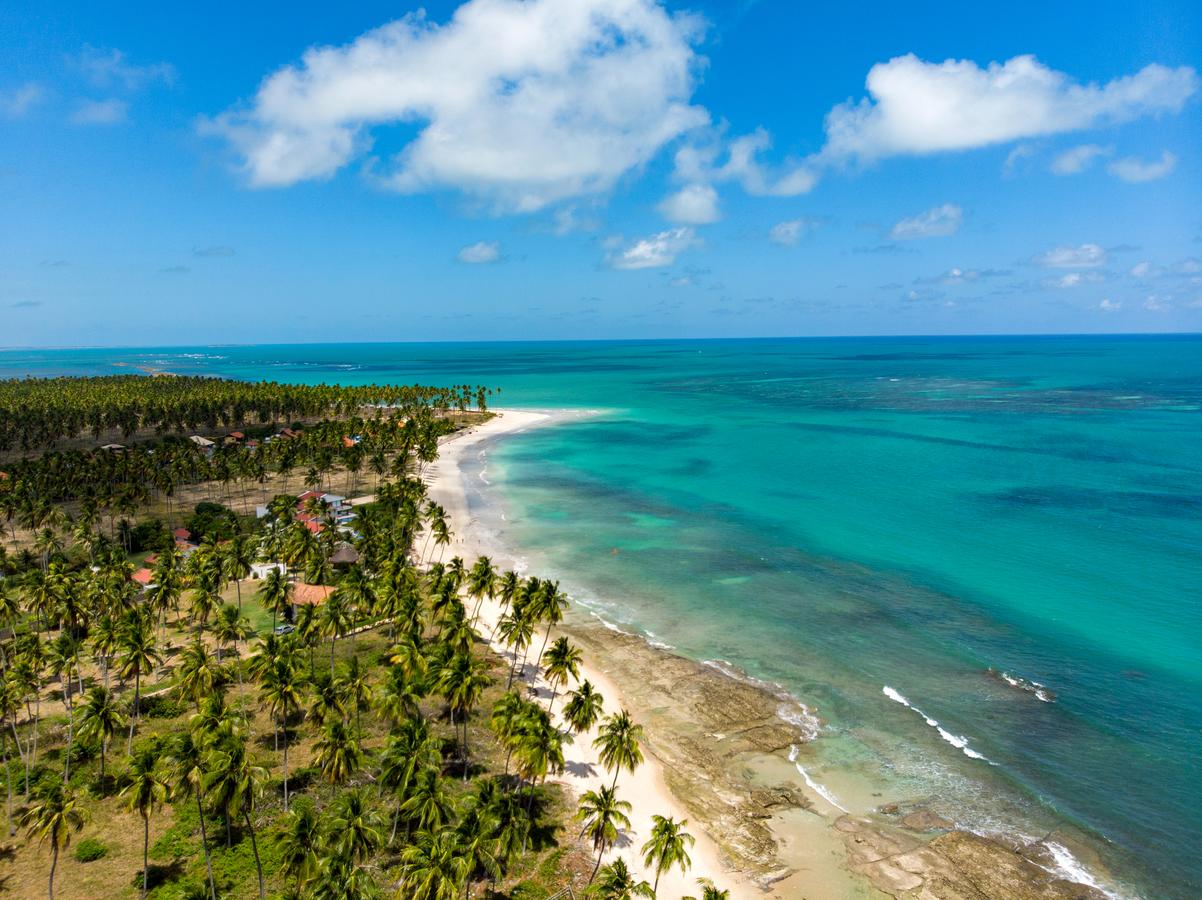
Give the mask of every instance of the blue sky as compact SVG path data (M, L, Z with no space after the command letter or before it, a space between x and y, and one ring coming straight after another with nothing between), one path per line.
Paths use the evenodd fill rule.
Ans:
M407 4L128 4L8 3L0 19L0 347L321 341L1202 330L1202 12L1191 2L978 4L801 4L783 1L683 3L648 0L477 0L426 5L424 17Z

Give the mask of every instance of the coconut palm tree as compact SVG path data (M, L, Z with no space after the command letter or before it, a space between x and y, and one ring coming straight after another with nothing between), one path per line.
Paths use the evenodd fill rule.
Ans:
M131 752L134 731L140 718L140 694L142 677L162 664L163 658L158 648L153 626L146 616L134 610L128 617L122 629L118 673L123 680L133 675L135 682L133 710L127 744L127 754Z
M453 802L437 770L433 768L424 768L417 773L408 798L401 808L401 814L411 821L416 823L419 829L427 831L439 831L452 819L454 812Z
M156 740L141 747L131 756L122 780L124 784L119 794L124 798L127 811L136 812L143 818L144 843L141 885L141 898L145 900L149 887L148 853L149 849L149 819L154 810L166 800L168 785L160 773L161 746Z
M441 762L441 754L436 738L431 734L427 720L416 715L402 721L389 738L380 758L377 778L382 790L391 790L396 800L390 844L394 841L402 805L409 797L410 789L419 773L426 770L434 770Z
M303 797L298 799L283 819L281 831L277 832L276 839L281 865L285 875L295 879L295 894L299 896L303 884L317 872L318 854L322 845L320 822L312 799Z
M288 777L288 718L300 710L302 699L300 675L288 657L282 656L274 660L274 665L267 669L260 681L260 702L269 709L274 721L277 746L280 731L283 730L283 786L284 808L287 813L289 804Z
M635 900L635 898L655 898L655 893L651 885L644 880L639 879L631 872L623 859L619 857L599 870L596 879L589 889L589 896L598 900Z
M217 614L212 630L212 635L218 640L217 655L217 661L220 665L223 651L228 646L232 646L236 651L239 642L249 639L255 633L248 619L240 614L239 608L227 603L222 605Z
M634 723L627 710L623 709L605 719L592 745L599 750L600 760L607 770L614 773L613 787L616 787L617 778L623 767L632 773L643 761L643 755L639 745L644 736L642 726Z
M292 586L283 570L277 566L268 571L257 593L258 598L273 615L272 625L274 631L278 615L285 614L291 603L292 593Z
M237 611L242 612L241 581L249 577L259 549L257 540L248 535L238 535L224 545L221 561L222 573L225 579L235 582L237 593Z
M358 769L362 763L363 755L361 747L344 721L336 719L327 722L314 746L313 762L320 769L325 780L332 785L344 784Z
M54 880L60 851L69 845L72 832L78 832L85 824L85 811L79 804L73 792L56 780L44 789L22 817L22 822L27 828L30 837L37 836L40 843L50 842L52 860L48 880L48 899L54 900Z
M656 875L652 891L657 890L660 876L674 866L678 866L684 874L692 864L687 851L695 843L695 839L684 830L688 820L675 821L671 818L653 814L651 835L642 848L644 864L654 869Z
M241 813L250 835L258 876L260 900L265 900L265 883L256 834L251 816L254 801L260 792L267 775L267 770L254 764L249 757L244 737L236 729L229 729L220 735L207 759L207 773L204 780L206 794L222 809L227 825L227 842L229 838L229 825L231 818Z
M552 687L553 692L548 707L548 713L552 709L557 693L558 687L567 683L569 679L579 679L580 665L583 660L583 652L569 642L568 638L560 636L542 656L542 662L545 674Z
M574 734L580 734L591 729L600 718L603 710L603 697L586 678L575 691L569 692L567 701L563 709L563 717Z
M463 852L456 832L452 829L441 829L436 831L424 831L419 833L415 842L402 850L400 886L403 896L412 900L456 900L467 881L471 868L471 862Z
M352 656L343 666L336 679L343 696L354 712L357 737L362 738L360 716L361 710L369 706L374 694L369 671L362 666L358 656Z
M332 805L329 832L333 846L337 852L354 861L364 862L382 845L384 822L366 790L362 788L341 793Z
M627 814L631 808L631 804L617 798L615 789L602 786L598 791L588 791L582 796L576 819L584 823L581 835L590 839L597 854L597 860L590 878L590 885L596 876L604 853L616 841L620 829L629 828L630 822Z
M711 879L703 877L697 880L702 890L700 898L696 898L688 897L683 900L730 900L730 894L729 890L721 889L717 887Z
M177 800L190 794L195 801L211 900L216 900L215 882L213 877L211 856L207 838L202 798L207 772L208 738L193 729L177 734L168 748L165 759L168 770L167 778L172 799Z
M178 673L177 689L181 697L191 699L198 709L201 700L210 695L224 683L225 671L215 662L199 635L181 652Z
M80 719L79 738L85 741L100 740L100 762L99 781L103 788L105 780L105 771L107 752L110 740L125 723L126 717L121 704L111 690L105 686L94 686L89 688L79 709Z
M523 612L512 612L502 617L498 624L498 633L506 646L512 648L513 658L507 686L507 690L511 687L518 667L518 655L521 650L523 661L523 671L525 652L532 640L534 631L534 624L532 619Z
M463 777L466 782L469 767L468 728L468 717L472 708L479 702L484 690L491 681L487 674L485 665L467 653L458 653L440 671L437 682L437 689L445 698L450 709L452 725L456 727L456 713L460 714L458 722L462 726L463 736L462 743Z

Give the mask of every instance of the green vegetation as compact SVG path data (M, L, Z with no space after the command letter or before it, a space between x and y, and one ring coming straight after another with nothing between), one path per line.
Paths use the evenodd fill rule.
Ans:
M45 511L33 550L9 559L9 577L0 583L0 749L10 834L23 823L26 837L14 846L18 892L54 891L62 851L88 822L105 823L103 843L89 832L69 859L71 896L208 897L373 897L388 891L405 898L549 897L570 884L599 897L653 896L645 882L623 889L625 862L600 863L626 821L617 778L641 764L641 730L623 709L604 717L604 699L580 675L581 653L567 638L549 635L568 603L555 581L498 572L487 558L442 560L451 538L444 511L428 499L418 473L454 424L428 410L412 412L399 427L392 418L334 420L306 428L309 438L275 442L324 459L305 482L317 487L336 470L354 478L351 445L379 455L374 502L356 508L353 528L340 525L325 502L280 493L255 520L211 499L199 502L187 519L195 545L162 539L170 522L138 517L147 493L122 508L130 526L109 530L85 501L68 514L63 498L99 494L82 483L48 498L26 493L63 460L55 451L14 465L7 486ZM613 783L585 796L577 813L549 777L564 771L566 746L600 723L596 744ZM125 485L147 484L181 445L157 444L142 454L80 451L87 459L122 459ZM667 819L642 851L653 872L689 865L683 824ZM513 660L493 654L477 625L485 598L499 598L506 611L496 631ZM524 682L541 671L553 688L545 703L527 697ZM140 583L129 550L153 543L156 554ZM160 380L131 379L156 388L140 401L154 412ZM259 457L287 470L289 450ZM213 470L188 474L212 491ZM265 578L247 582L258 562L269 565ZM565 731L551 714L560 698ZM598 855L588 860L581 835Z

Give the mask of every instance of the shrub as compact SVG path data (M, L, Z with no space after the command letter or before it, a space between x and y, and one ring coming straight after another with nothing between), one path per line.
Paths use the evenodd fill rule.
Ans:
M77 860L82 863L86 863L100 859L108 854L108 847L96 838L89 837L81 840L76 846L74 855Z

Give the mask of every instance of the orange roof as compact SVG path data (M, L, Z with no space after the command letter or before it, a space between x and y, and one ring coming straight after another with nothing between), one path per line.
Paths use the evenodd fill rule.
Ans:
M245 436L243 432L237 431L233 431L228 434L228 437L234 438L238 440L242 440Z
M348 436L344 436L342 439L344 447L349 448L354 447L356 444L354 440Z
M294 585L293 590L292 602L296 605L319 605L325 601L334 590L333 587L299 582Z
M304 526L311 532L314 534L320 534L324 529L322 524L311 519L303 522Z
M143 585L149 585L153 577L153 572L147 568L141 568L134 572L131 578L136 582Z
M187 529L183 527L173 530L173 534L176 539L186 541L192 538L191 532Z

